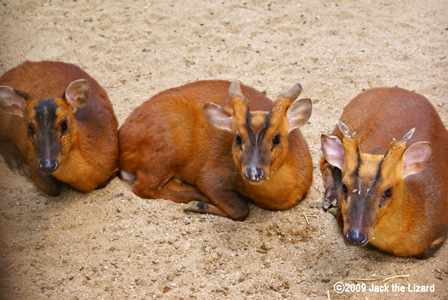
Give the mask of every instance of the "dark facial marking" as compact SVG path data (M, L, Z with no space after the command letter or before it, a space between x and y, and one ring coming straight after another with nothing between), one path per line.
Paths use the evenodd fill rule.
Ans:
M255 137L252 131L251 126L251 115L248 107L246 115L246 127L249 133L250 141L251 139L252 144L255 144Z
M266 116L265 123L259 134L256 137L254 134L251 127L251 120L252 116L248 108L246 116L246 127L249 133L250 139L253 145L258 145L263 138L266 130L269 125L270 117L270 111Z
M357 147L357 157L358 161L357 166L355 170L355 174L356 178L359 178L359 169L361 165L361 157L359 149L359 147Z
M46 99L44 100L40 100L38 104L34 107L35 113L35 118L38 124L38 127L44 130L45 130L50 128L54 120L57 118L56 111L59 106L55 103L54 99Z
M354 186L358 186L359 184L359 171L361 164L362 160L361 159L360 151L358 146L356 150L357 158L357 165L355 169L349 176L353 178Z
M263 139L264 135L264 134L266 130L269 125L270 117L270 111L266 116L265 123L261 131L260 132L258 140L257 138L257 143Z
M39 101L37 105L34 107L35 113L34 117L37 124L35 129L36 135L35 145L36 153L39 158L39 160L47 165L54 165L57 156L60 151L61 147L57 134L58 130L54 123L57 118L56 110L60 107L55 103L54 99L45 99Z
M379 180L381 176L380 172L381 174L381 168L384 161L384 157L383 157L380 162L378 166L378 170L374 180L373 179L372 185L378 180Z

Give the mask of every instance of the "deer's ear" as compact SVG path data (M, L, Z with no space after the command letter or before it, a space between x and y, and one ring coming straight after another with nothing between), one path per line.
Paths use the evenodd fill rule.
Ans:
M219 129L225 130L230 132L231 130L231 124L233 119L232 115L228 112L221 106L214 103L207 103L204 105L204 109L209 122L214 126Z
M4 111L9 114L15 115L23 117L23 113L26 105L26 101L30 98L28 94L15 90L8 86L0 86L0 108Z
M413 144L406 149L404 153L403 164L403 172L404 178L411 175L419 173L424 170L428 162L431 155L431 147L429 142L418 142Z
M309 119L311 115L312 109L312 104L309 98L295 100L289 107L287 111L287 116L289 131L291 131L296 128L303 126Z
M70 83L65 92L65 98L66 100L72 108L73 112L82 107L86 105L89 99L90 95L90 86L88 82L84 79L80 79L74 81Z
M321 140L322 150L324 155L326 159L332 166L342 169L344 161L344 149L343 145L341 141L338 137L329 135L321 134Z

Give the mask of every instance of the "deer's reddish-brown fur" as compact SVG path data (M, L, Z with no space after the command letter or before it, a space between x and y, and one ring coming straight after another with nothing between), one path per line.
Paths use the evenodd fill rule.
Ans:
M137 177L132 191L139 196L147 198L163 198L185 203L190 201L185 210L217 214L237 220L244 220L249 213L248 204L250 200L262 208L274 210L288 209L303 199L312 182L312 161L306 142L298 129L289 132L286 112L293 100L282 97L274 103L263 94L249 87L242 86L242 95L229 96L230 81L200 81L161 92L144 103L129 116L119 131L119 167L126 174L131 173ZM221 115L222 119L215 120L215 128L208 120L207 113ZM307 99L303 99L308 109L305 123L311 112L311 102ZM233 120L225 126L220 122L227 118ZM270 142L276 134L275 145ZM246 97L250 108L250 114L245 101ZM217 129L222 125L225 130ZM271 110L270 117L266 117Z
M59 195L61 181L80 191L88 192L106 183L117 170L118 150L117 131L118 123L111 104L104 89L91 77L77 66L68 63L43 61L45 62L26 62L6 72L0 79L0 151L9 166L20 171L28 170L33 180L42 191L53 196Z
M337 221L347 241L357 245L371 244L382 250L398 256L415 256L421 258L427 258L440 248L448 235L448 133L437 112L428 100L421 95L399 88L377 88L364 92L352 100L345 109L340 119L340 126L336 126L331 136L322 135L322 144L324 155L321 161L321 169L326 187L325 196L326 205L337 200Z

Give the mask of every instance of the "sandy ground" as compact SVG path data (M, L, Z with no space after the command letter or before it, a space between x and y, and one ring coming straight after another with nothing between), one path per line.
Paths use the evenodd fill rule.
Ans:
M77 64L95 78L107 90L121 125L133 109L159 91L201 79L236 79L265 92L272 98L298 81L304 86L302 96L313 99L313 115L302 130L309 144L315 167L313 186L304 202L287 211L273 212L253 207L247 221L235 222L221 217L183 213L183 205L164 200L142 199L132 194L131 185L116 178L104 188L85 195L66 187L56 199L43 195L28 178L13 174L0 159L0 255L1 289L3 299L326 299L448 299L448 244L429 260L391 257L370 247L356 248L345 244L333 216L320 210L323 186L318 164L321 155L319 134L331 131L346 104L361 91L373 87L397 85L425 95L435 106L447 126L448 122L448 5L446 1L347 1L258 1L252 0L184 1L0 1L0 74L26 60L59 60ZM383 276L409 275L387 281L366 282L367 287L387 284L389 292L334 292L333 285L345 277L368 278L374 275ZM435 292L415 293L391 291L392 286L434 285Z

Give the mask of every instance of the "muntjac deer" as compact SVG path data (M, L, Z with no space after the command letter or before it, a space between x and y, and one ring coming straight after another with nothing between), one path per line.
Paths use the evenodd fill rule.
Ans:
M448 230L448 133L437 112L428 100L421 95L399 88L377 88L364 92L352 100L345 109L332 135L321 135L323 155L321 162L321 169L325 184L325 206L329 206L331 202L337 201L337 220L345 238L350 244L363 245L369 243L383 251L399 256L415 256L419 258L426 258L432 256L447 238Z
M253 202L264 209L277 210L288 209L303 199L312 182L312 163L307 144L298 128L307 122L311 113L311 101L307 99L295 100L301 91L299 84L273 102L261 93L249 87L242 87L238 82L216 81L200 81L162 92L145 102L129 116L119 131L119 166L123 178L131 180L137 177L132 191L140 197L169 199L173 201L187 203L184 210L219 215L236 220L244 220L249 213L248 202Z
M45 193L52 196L58 196L61 181L82 192L88 192L106 183L117 170L118 150L117 132L118 124L111 104L104 89L91 77L77 66L68 63L47 62L26 62L10 70L0 78L0 152L11 169L18 169L20 173L28 171L36 185Z

